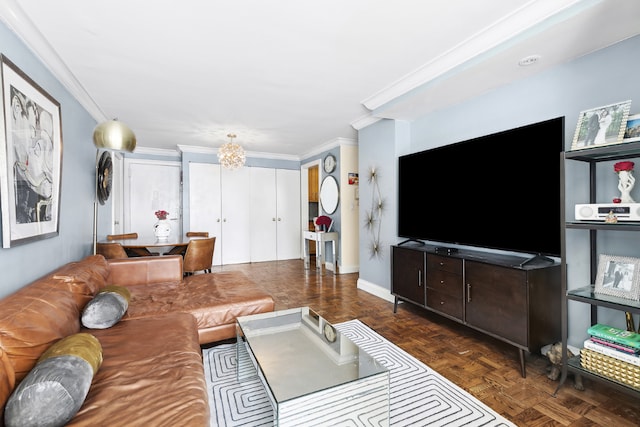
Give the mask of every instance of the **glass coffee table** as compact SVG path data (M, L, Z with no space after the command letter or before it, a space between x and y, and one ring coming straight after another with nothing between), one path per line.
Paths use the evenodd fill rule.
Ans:
M273 406L275 426L325 425L388 425L389 415L389 371L312 310L307 307L299 308L247 316L237 317L237 375L239 381L259 377Z

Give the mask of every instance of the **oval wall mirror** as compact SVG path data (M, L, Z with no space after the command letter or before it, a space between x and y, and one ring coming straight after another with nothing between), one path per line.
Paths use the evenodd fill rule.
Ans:
M338 205L339 197L339 191L338 184L334 176L326 176L323 180L321 185L320 194L320 202L323 210L328 214L333 214L336 210Z

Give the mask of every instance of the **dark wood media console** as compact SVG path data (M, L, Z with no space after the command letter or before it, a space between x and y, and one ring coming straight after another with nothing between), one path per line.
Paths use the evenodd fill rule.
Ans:
M561 305L563 296L561 290L560 263L534 262L521 265L524 259L520 257L465 250L450 252L434 246L409 243L392 246L391 268L392 274L391 291L394 296L394 314L400 300L412 303L515 346L519 351L522 378L526 377L525 352L539 352L542 346L561 341Z

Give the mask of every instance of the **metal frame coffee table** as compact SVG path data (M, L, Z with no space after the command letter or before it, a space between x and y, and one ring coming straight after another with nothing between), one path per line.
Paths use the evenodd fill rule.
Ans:
M388 425L389 415L389 371L382 365L335 329L332 325L308 307L237 317L237 376L239 381L259 377L273 406L275 426L328 425L340 424L361 426L376 425Z

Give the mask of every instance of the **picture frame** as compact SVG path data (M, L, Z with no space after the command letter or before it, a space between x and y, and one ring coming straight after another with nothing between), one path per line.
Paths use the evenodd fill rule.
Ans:
M0 65L2 80L2 102L3 112L0 119L0 195L2 226L2 246L6 248L39 240L54 237L59 234L60 195L62 156L62 125L60 104L48 93L5 56L0 54Z
M640 301L640 258L614 256L601 254L599 257L598 268L594 292L600 294L609 295L632 300Z
M640 141L640 114L636 114L634 115L630 115L627 119L625 128L625 132L623 136L623 142L627 143L628 142Z
M359 178L358 173L348 173L348 184L351 185L358 185L359 183Z
M583 111L580 113L570 151L587 149L617 144L627 142L623 138L625 132L631 104L631 100L615 103Z

